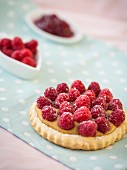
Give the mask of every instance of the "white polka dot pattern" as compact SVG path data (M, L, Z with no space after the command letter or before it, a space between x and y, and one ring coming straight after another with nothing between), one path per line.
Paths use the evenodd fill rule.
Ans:
M122 167L122 165L120 164L115 164L114 168L115 167L117 169L121 169Z
M24 132L24 136L26 137L30 137L32 135L28 132Z
M10 18L15 16L15 15L14 11L10 11L12 10L8 11L7 16L10 17Z
M127 148L127 144L125 144L125 148Z
M28 126L30 124L26 121L22 121L22 123L24 126Z
M91 155L90 160L96 160L98 158L96 156L92 156Z
M117 156L115 156L111 155L110 158L111 159L117 159Z
M27 114L26 111L20 111L21 116L22 115L26 115Z
M17 101L21 104L24 104L25 102L25 100L24 99L20 99Z
M8 110L8 108L6 107L1 107L1 109L3 112L7 112Z
M96 166L96 168L95 166L93 170L102 170L102 168L98 166Z
M76 162L77 160L77 158L73 156L70 156L69 159L71 162Z
M8 99L5 97L1 97L0 100L2 101L6 101Z
M48 150L52 150L53 149L51 145L46 145L46 147Z
M9 118L5 118L7 117L3 118L3 121L6 123L10 121Z

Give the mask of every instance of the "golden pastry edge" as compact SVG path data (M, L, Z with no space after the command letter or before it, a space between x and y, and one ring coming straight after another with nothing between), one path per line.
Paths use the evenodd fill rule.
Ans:
M35 110L36 103L32 103L34 104L31 106L29 114L30 122L33 127L39 135L51 142L63 147L71 149L90 150L97 150L102 149L111 145L122 138L125 134L127 131L127 112L125 112L125 118L124 122L111 133L103 136L91 137L86 137L78 135L76 135L70 134L72 135L62 133L55 130L43 123L42 123L37 114Z

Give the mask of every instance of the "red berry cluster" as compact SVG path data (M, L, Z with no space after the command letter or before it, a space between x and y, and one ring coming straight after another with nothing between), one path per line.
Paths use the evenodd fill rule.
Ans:
M71 84L70 89L66 83L62 83L58 84L56 88L50 87L44 90L44 96L40 96L37 100L37 105L42 111L42 117L47 120L49 121L53 121L57 119L58 117L58 126L63 129L66 130L71 130L76 125L75 123L76 121L78 125L77 130L80 135L85 136L95 136L97 131L97 130L103 133L106 133L110 128L110 122L112 122L115 126L119 126L125 119L125 115L121 101L118 99L113 98L113 96L110 90L106 88L105 89L101 89L99 83L97 82L91 82L87 89L81 80L76 80ZM108 115L107 110L108 110L112 111L110 115Z
M28 42L26 42L24 43L20 37L14 37L12 40L8 38L4 38L0 40L0 50L6 55L12 58L13 59L14 59L30 66L35 67L36 67L36 62L35 55L37 51L38 42L35 40L34 39Z
M43 30L51 34L63 37L72 37L74 33L72 31L70 28L69 24L65 21L61 19L57 16L54 14L50 15L45 15L38 19L34 21L34 24L39 28L42 30Z

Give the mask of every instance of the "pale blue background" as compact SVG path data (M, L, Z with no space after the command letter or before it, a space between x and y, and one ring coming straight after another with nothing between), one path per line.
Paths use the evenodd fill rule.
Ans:
M79 43L67 46L65 45L54 43L48 41L31 30L27 25L24 19L25 13L37 7L32 4L30 0L15 1L11 0L0 0L0 32L2 32L16 36L18 35L25 39L25 38L30 39L34 38L38 40L41 48L42 56L42 68L40 73L34 80L24 80L8 73L0 67L0 125L40 151L50 156L71 168L77 170L108 170L106 169L114 170L119 169L123 170L127 169L127 134L123 139L112 146L102 150L96 151L76 151L62 148L51 143L40 137L34 130L29 123L29 119L28 114L30 106L35 101L37 97L43 94L45 88L49 86L56 86L56 83L67 82L69 86L74 79L81 79L87 87L90 81L98 81L102 88L107 87L111 89L115 97L120 98L123 103L125 109L127 109L127 55L119 50L105 43L84 36L84 39Z

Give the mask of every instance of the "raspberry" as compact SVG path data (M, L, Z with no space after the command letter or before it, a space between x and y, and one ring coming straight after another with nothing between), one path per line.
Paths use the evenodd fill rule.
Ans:
M90 98L91 104L96 98L95 94L93 90L87 90L84 94L86 95Z
M123 110L117 109L115 110L114 110L111 114L109 118L109 122L110 120L115 126L119 126L125 119L125 114Z
M88 121L84 121L79 124L78 129L78 133L83 136L90 137L92 137L96 135L97 128L97 124L93 121L89 120Z
M55 109L51 106L44 106L42 109L42 117L47 120L50 121L55 121L57 117L57 114Z
M0 50L4 53L4 54L10 57L12 55L13 51L14 50L4 47Z
M53 101L55 100L57 96L57 92L56 91L53 87L50 87L46 89L44 93L45 97L46 97Z
M117 109L121 109L122 111L123 107L123 106L120 100L118 99L113 99L109 102L108 106L108 110L113 110L113 111Z
M51 14L53 15L44 15L38 19L36 20L35 20L34 24L39 28L42 30L43 30L51 34L58 35L56 36L68 37L72 37L74 33L72 31L70 28L69 24L55 15L56 14Z
M74 112L74 120L78 122L86 121L91 119L92 116L91 113L87 107L83 106L79 108Z
M75 88L79 90L80 94L84 93L86 89L85 88L84 83L83 85L82 81L78 80L76 80L72 83L71 88Z
M98 96L98 95L100 92L101 91L100 86L98 82L91 82L89 86L88 85L88 90L93 90L96 96Z
M60 93L55 100L54 106L57 108L59 108L60 104L65 101L69 101L69 97L67 93Z
M56 88L57 94L64 93L68 93L69 89L68 85L65 83L61 83L59 84L58 84Z
M80 96L80 93L78 89L70 89L69 92L69 97L71 102L74 102L77 98L78 97Z
M73 107L70 102L66 101L64 101L64 103L63 101L61 105L60 103L59 112L60 115L64 113L64 112L68 112L73 113Z
M21 60L20 54L20 50L17 50L12 53L11 58L12 58L19 61Z
M1 51L4 46L7 50L9 48L10 50L11 46L11 40L7 38L4 38L0 40L0 50L1 48Z
M110 125L108 120L104 117L100 117L96 118L95 122L96 122L98 127L97 130L103 133L105 133L110 129Z
M85 107L89 108L91 107L91 103L89 97L86 95L80 95L75 101L74 105L75 109L80 108L82 106L87 106Z
M106 113L104 108L100 105L95 105L91 110L92 117L95 119L95 118L100 117L106 117Z
M25 47L31 50L32 53L35 54L37 50L38 42L37 41L33 39L33 40L30 41L25 43Z
M105 99L106 103L109 103L113 97L113 96L109 89L107 88L104 89L100 91L102 92L99 93L99 97L103 97Z
M74 126L74 121L73 114L69 112L65 112L59 117L58 122L59 127L60 127L65 130L69 130L73 128Z
M51 100L45 97L46 96L41 96L37 99L36 103L37 101L37 106L40 110L41 109L45 106L47 106L52 105L52 104Z
M27 57L33 58L33 53L28 49L25 48L20 51L20 56L22 60L24 58Z
M100 97L98 97L92 104L92 106L99 105L101 105L105 110L106 108L106 102L104 98Z
M21 62L30 66L35 67L36 67L36 61L30 57L26 57L22 59Z
M15 37L11 42L11 43L13 50L20 50L24 48L24 45L22 39L19 37Z

